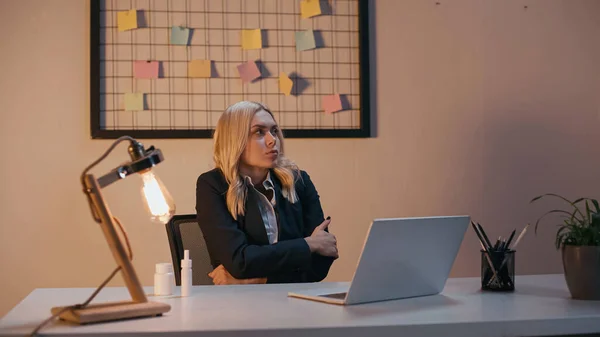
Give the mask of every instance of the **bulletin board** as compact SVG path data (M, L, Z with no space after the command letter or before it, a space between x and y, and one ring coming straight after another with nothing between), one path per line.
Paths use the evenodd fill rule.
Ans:
M267 105L273 113L286 138L370 137L368 0L91 0L90 78L91 138L108 139L127 135L138 138L211 138L218 118L229 105L242 100L258 101Z

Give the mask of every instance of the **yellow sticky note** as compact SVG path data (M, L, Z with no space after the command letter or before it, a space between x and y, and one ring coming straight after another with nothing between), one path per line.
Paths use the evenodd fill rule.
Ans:
M261 29L253 29L251 30L242 30L242 49L246 50L255 49L261 49L262 47L262 42Z
M132 10L118 12L117 16L118 26L118 30L122 32L123 31L129 30L137 28L137 13L136 9L130 9Z
M188 77L199 78L211 78L211 60L191 60L188 64Z
M320 0L302 0L301 3L301 17L304 19L308 18L322 14L321 8L320 5Z
M279 78L279 85L280 91L286 96L290 96L293 85L293 82L285 73L281 72Z
M142 93L125 93L124 97L125 101L125 111L140 111L144 110L144 94Z

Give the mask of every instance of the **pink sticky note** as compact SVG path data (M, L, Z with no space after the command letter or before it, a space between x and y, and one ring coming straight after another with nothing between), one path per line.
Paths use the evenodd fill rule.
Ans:
M240 78L241 78L243 83L246 83L251 82L257 78L261 76L260 71L254 61L250 60L237 66Z
M135 61L134 66L134 77L136 78L149 79L158 78L159 68L159 61Z
M339 94L336 94L332 95L324 96L322 100L322 107L326 114L327 113L331 113L342 110L342 104L341 99Z

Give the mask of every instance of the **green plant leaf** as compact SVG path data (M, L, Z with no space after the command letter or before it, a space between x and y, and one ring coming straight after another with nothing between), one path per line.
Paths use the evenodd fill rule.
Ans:
M534 231L537 235L537 229L540 221L546 216L550 214L557 213L562 213L567 214L573 218L573 214L563 210L558 210L554 209L556 210L552 210L545 213L539 218L538 219L535 224ZM565 221L567 221L566 219Z
M597 214L592 214L590 225L592 227L598 227L599 232L600 234L600 214L596 213Z
M586 215L587 219L591 219L591 214L589 206L589 204L588 200L585 201L586 211Z
M576 216L575 215L577 211L575 210L574 209L571 215L570 221L571 223L575 221L574 220L576 219Z
M555 245L556 249L560 249L561 245L564 245L563 241L566 239L564 239L565 235L563 234L559 235L558 234L555 241Z
M534 198L529 202L532 203L544 197L545 196L553 196L561 199L568 203L573 207L574 207L577 212L579 212L583 217L584 215L581 211L576 205L575 202L573 202L566 198L560 195L552 193L547 193L542 195L541 195ZM579 202L582 201L578 199L575 201ZM583 199L585 198L581 198L579 199Z
M557 232L556 234L556 238L555 245L558 250L563 242L563 239L565 235L563 232L566 230L568 230L568 226L561 226Z
M546 196L551 196L556 197L570 204L574 208L570 210L553 209L543 214L535 223L535 232L537 233L538 226L545 216L554 213L559 213L563 223L558 225L555 241L555 245L557 249L568 245L581 246L600 246L600 206L597 200L585 197L576 199L572 201L557 194L547 193L531 199L531 203ZM585 209L581 209L576 205L585 202Z
M591 199L591 201L594 205L596 209L596 213L600 213L600 207L598 201L594 199Z
M530 199L530 203L532 203L540 199L546 195L540 195L536 197L534 197L531 201Z

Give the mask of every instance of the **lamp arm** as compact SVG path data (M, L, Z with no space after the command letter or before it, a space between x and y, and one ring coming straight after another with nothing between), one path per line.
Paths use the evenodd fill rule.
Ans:
M87 167L85 169L81 175L80 179L83 186L84 185L85 187L85 176L89 170L106 158L119 143L125 140L128 140L132 142L136 142L137 141L133 138L129 136L121 136L108 148L104 154L91 164Z
M86 174L84 182L88 191L88 197L91 201L92 205L92 209L96 210L102 230L115 260L121 269L125 283L134 302L148 302L140 282L127 253L126 248L117 232L117 228L112 215L102 195L100 186L95 178L92 174Z
M140 153L135 152L131 155L134 160L125 164L115 168L110 172L98 179L98 183L102 189L103 188L121 179L123 179L132 174L145 172L164 160L162 153L159 149L156 149L152 146L146 150L143 149L139 143L135 143L136 147L130 146L130 153L139 149Z
M103 155L102 155L95 161L85 168L81 175L80 180L83 187L83 192L87 195L89 205L94 219L97 223L101 223L101 219L97 209L91 197L91 192L86 183L86 176L87 172L107 157L114 149L117 145L123 141L128 140L131 142L135 142L136 140L129 136L121 136L107 149ZM117 180L116 179L105 185L105 186ZM104 175L101 179L105 177Z
M101 189L121 179L123 179L127 176L135 172L130 171L130 166L126 165L122 165L114 169L110 172L104 175L97 179L99 185Z

